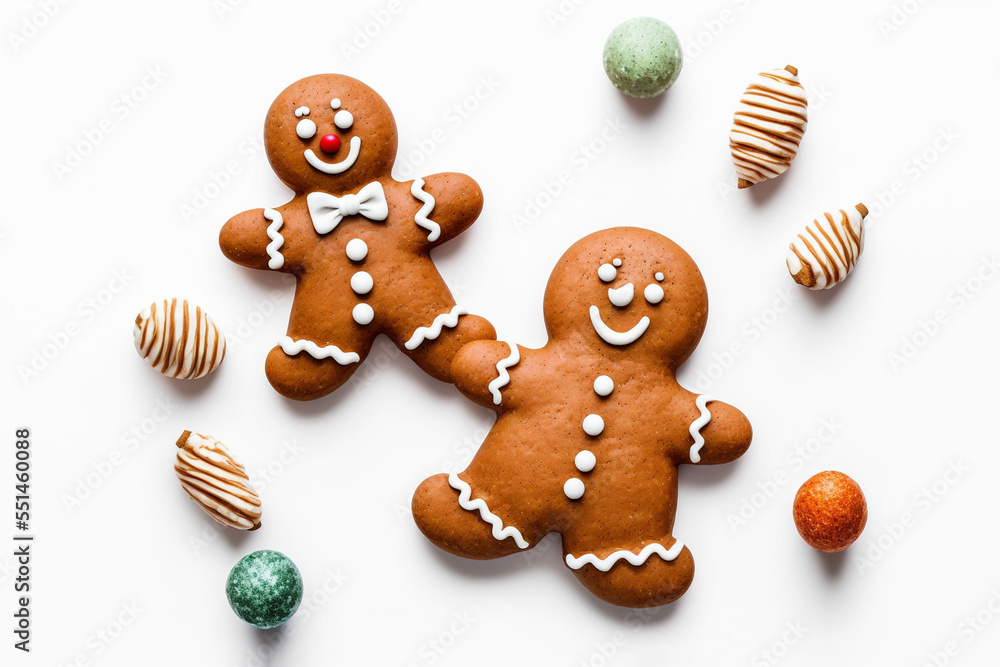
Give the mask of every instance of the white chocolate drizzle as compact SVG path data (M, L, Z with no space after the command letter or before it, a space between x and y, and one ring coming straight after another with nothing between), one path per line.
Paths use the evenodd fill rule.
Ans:
M284 263L284 258L280 251L285 239L279 232L283 224L283 219L280 213L273 209L265 209L263 213L265 219L271 222L266 231L267 235L271 241L266 247L266 251L270 258L268 262L268 267L273 270L280 269Z
M706 443L701 431L704 427L710 421L712 416L707 407L707 403L714 401L715 399L707 395L699 395L696 400L696 406L700 412L699 416L693 421L689 428L689 432L694 441L689 450L689 457L692 463L699 463L701 459L700 452Z
M226 340L215 324L202 309L183 299L172 298L155 302L140 312L135 321L133 332L136 350L155 369L167 376L180 379L194 379L203 377L214 370L221 364L226 352Z
M433 210L436 204L434 197L429 193L424 190L425 181L418 177L413 182L411 189L411 194L417 199L422 202L422 206L415 215L414 221L419 226L429 232L427 239L431 242L435 242L440 238L441 228L438 223L428 218L428 216Z
M828 213L816 218L791 242L785 263L793 279L798 283L813 290L827 289L843 281L853 270L863 250L864 244L864 219L869 210L862 204L858 204L855 208L839 211L837 216Z
M731 154L739 177L739 188L745 188L780 175L789 167L796 154L807 125L807 97L794 67L788 67L760 73L743 94L734 117L734 123L730 135Z
M315 359L320 360L330 358L340 365L348 365L360 362L360 355L355 352L345 352L335 345L318 346L315 342L305 339L294 340L289 336L285 336L278 340L278 344L287 355L293 356L304 351Z
M184 431L176 443L179 448L175 463L175 471L185 492L207 513L220 524L241 530L257 530L261 524L261 500L251 484L244 467L234 459L226 447L213 437Z

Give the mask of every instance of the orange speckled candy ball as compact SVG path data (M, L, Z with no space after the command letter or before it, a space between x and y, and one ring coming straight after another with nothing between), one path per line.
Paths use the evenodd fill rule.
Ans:
M818 550L829 553L843 551L853 544L863 531L867 521L867 504L861 487L850 477L838 471L826 471L814 475L799 488L793 503L793 517L798 532L809 545Z

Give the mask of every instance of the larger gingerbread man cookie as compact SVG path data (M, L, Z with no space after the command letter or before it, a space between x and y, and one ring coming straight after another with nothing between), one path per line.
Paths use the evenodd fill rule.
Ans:
M550 277L544 297L544 313L550 341L541 349L529 349L498 341L476 341L464 347L452 363L457 387L472 400L497 412L497 421L468 468L459 474L433 476L422 483L411 502L414 519L421 530L437 547L466 558L493 559L533 548L548 532L561 532L565 564L591 592L610 603L634 608L669 604L687 591L695 570L690 551L672 533L677 501L678 467L683 464L720 464L739 458L751 444L752 429L744 414L728 404L684 390L676 380L677 368L693 353L706 325L708 303L705 283L695 263L679 246L656 232L635 228L614 228L584 237L564 254Z
M274 389L291 399L310 400L329 394L347 381L367 355L376 336L384 333L429 375L450 382L450 365L457 351L469 341L495 338L494 328L485 319L470 315L457 305L431 259L430 250L450 240L472 225L483 208L482 192L474 180L459 173L442 173L404 183L393 180L391 173L397 150L397 129L389 107L375 91L359 81L341 74L310 76L291 85L278 96L267 113L264 135L266 154L277 176L295 192L292 201L279 207L247 211L228 220L220 234L220 246L227 258L246 267L294 274L297 285L287 333L270 352L264 368Z

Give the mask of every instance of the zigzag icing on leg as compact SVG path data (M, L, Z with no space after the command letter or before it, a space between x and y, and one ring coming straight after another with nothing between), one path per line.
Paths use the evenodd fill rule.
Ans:
M462 508L468 511L478 511L482 519L492 525L492 536L499 541L513 536L518 548L525 549L529 547L529 543L525 541L519 530L515 527L511 526L504 527L501 519L490 511L485 501L481 499L471 500L471 486L459 478L457 474L453 473L449 476L449 485L460 492L459 503Z
M270 258L268 262L269 268L273 270L279 269L284 265L284 260L283 256L280 252L280 248L283 246L284 238L279 232L283 224L283 219L280 213L273 209L265 209L263 213L266 220L271 221L271 223L267 228L266 232L271 241L266 248L267 253Z
M509 356L497 362L496 367L499 376L489 383L488 388L493 397L493 401L495 405L500 405L502 401L501 388L509 384L511 378L507 369L517 364L520 360L519 350L516 344L511 343L507 343L511 351Z
M427 327L418 327L409 339L405 344L406 350L414 350L427 339L433 340L437 338L441 333L443 327L453 328L457 326L458 320L461 315L468 314L468 311L457 305L452 308L450 312L439 315L435 318L431 325Z
M668 551L662 544L652 543L643 548L638 554L628 550L619 550L602 559L597 557L593 554L585 554L577 558L570 554L566 555L566 564L572 569L577 570L588 564L592 565L601 572L608 572L614 564L623 559L633 566L639 566L646 562L651 555L656 554L666 561L673 561L681 552L684 546L678 539Z
M690 448L689 456L692 463L697 463L701 461L700 452L706 442L700 431L711 420L711 414L707 407L707 403L717 400L706 395L700 395L696 400L696 405L700 412L699 416L691 425L689 431L694 441Z
M304 351L314 358L319 360L331 358L341 366L360 362L360 355L354 352L345 352L335 345L319 346L314 342L306 339L294 340L287 335L278 340L278 344L287 355L292 356Z

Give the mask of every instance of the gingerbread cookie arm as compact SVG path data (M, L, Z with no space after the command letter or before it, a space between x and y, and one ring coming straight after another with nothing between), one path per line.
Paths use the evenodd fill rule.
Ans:
M413 180L411 184L411 194L422 203L414 218L415 224L424 230L427 241L432 245L439 245L459 235L474 223L483 209L483 193L476 181L466 175L457 173L441 173Z
M705 395L700 395L695 400L700 415L692 422L689 431L693 442L688 449L686 462L711 465L730 462L738 458L749 448L752 438L752 428L748 419L737 408Z
M463 346L453 360L451 367L452 378L458 389L472 401L487 408L498 410L506 403L508 389L510 385L512 369L521 361L521 349L516 344L492 340L478 340Z
M281 213L274 209L253 209L236 215L227 221L220 232L219 239L220 248L225 256L232 261L248 268L277 270L287 268L285 257L282 251L285 241L281 232L285 222Z

